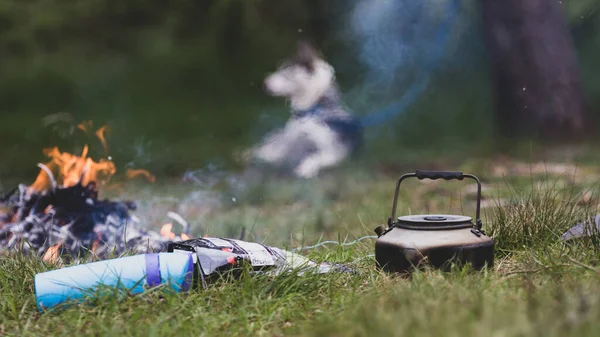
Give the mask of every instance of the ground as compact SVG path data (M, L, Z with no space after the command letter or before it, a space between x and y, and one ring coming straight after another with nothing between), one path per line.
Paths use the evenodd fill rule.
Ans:
M595 238L569 243L561 242L560 235L572 225L597 211L596 184L600 169L584 160L560 164L494 159L464 161L449 167L476 174L484 182L483 203L484 228L496 241L495 267L479 272L457 268L448 273L432 270L417 271L409 278L378 271L372 258L374 240L368 239L351 246L326 245L303 253L315 260L344 263L356 267L358 274L340 274L243 278L237 281L219 281L206 290L196 290L187 295L166 293L156 290L137 296L105 297L93 305L76 306L59 312L37 313L33 291L33 276L38 272L55 268L36 259L16 254L0 258L0 335L55 335L76 334L156 336L276 336L285 335L308 336L480 336L562 336L566 335L597 336L600 332L600 276L598 266L600 246ZM176 211L191 222L193 236L211 235L238 238L245 226L245 239L289 249L328 240L349 241L373 233L373 229L390 217L395 181L399 175L415 168L388 167L375 170L344 167L312 181L276 179L254 185L223 179L210 187L192 182L166 181L150 184L136 181L105 189L105 197L137 200L139 206L136 215L154 229L169 221L166 211ZM470 182L445 182L440 180L403 183L398 214L415 214L437 212L474 215L474 190Z

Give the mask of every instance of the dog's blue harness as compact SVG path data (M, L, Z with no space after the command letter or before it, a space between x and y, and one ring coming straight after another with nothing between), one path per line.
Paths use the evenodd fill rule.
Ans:
M292 112L292 118L296 118L313 117L324 121L325 122L332 120L349 120L353 118L339 105L338 95L339 94L336 88L332 88L315 103L310 107L306 109L294 110Z
M298 110L294 110L292 113L292 119L298 119L307 117L316 119L325 124L330 128L338 132L341 137L342 141L352 145L354 149L362 143L361 126L358 120L354 118L339 106L336 99L330 95L336 95L336 91L332 91L327 95L323 96L320 100L308 109Z
M323 110L327 107L324 103L319 102L318 103L307 109L301 110L294 110L292 113L292 117L295 118L312 117L316 117L320 115L322 115L322 110Z

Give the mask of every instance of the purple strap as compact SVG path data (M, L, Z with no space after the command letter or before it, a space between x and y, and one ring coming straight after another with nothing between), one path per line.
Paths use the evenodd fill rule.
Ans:
M159 255L155 253L151 254L145 254L146 274L146 278L147 284L151 287L156 286L161 284L160 266L159 261Z

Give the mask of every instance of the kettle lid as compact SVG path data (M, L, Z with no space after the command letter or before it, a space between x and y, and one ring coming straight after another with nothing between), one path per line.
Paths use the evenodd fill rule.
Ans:
M410 215L398 217L396 226L409 229L417 229L421 230L436 229L449 229L468 228L473 226L472 219L471 217L460 215L434 214L425 214L423 215Z

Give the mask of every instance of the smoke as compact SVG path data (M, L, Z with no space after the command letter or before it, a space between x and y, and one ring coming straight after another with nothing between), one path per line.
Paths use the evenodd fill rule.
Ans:
M361 85L353 89L355 97L357 93L365 99L364 95L371 96L368 100L398 100L403 92L410 92L412 97L407 97L404 101L416 99L428 85L430 75L442 66L447 52L445 47L452 36L456 14L449 10L456 0L359 0L352 9L346 27L350 30L346 34L352 46L357 49L358 60L365 69ZM408 104L403 104L400 108L405 109Z
M359 58L368 69L367 78L369 82L379 85L391 85L399 73L408 74L410 65L414 63L418 52L419 43L424 32L418 28L423 15L424 2L400 0L392 1L370 0L359 1L352 14L352 23L351 27L359 43Z

